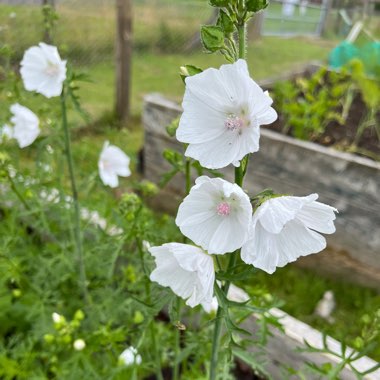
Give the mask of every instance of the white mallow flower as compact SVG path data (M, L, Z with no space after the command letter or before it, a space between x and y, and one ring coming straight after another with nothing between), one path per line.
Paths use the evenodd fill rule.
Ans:
M249 75L246 61L240 59L236 63L223 65L219 70L212 68L206 70L199 74L186 78L186 88L182 106L184 110L176 134L178 140L189 145L184 155L198 160L203 167L214 169L222 168L232 164L239 167L239 162L246 154L259 151L260 125L272 124L277 118L277 112L271 107L272 99L256 83Z
M317 202L318 194L312 194L304 197L285 196L269 199L260 206L254 214L251 229L250 238L242 248L241 257L243 261L272 274L278 267L282 267L300 257L322 251L326 246L326 239L319 233L331 234L335 232L334 222L336 209L323 203Z
M220 178L210 178L206 176L201 176L196 181L189 194L183 201L179 207L176 222L182 233L211 254L222 254L240 249L247 239L252 218L252 207L249 198L240 187Z
M11 106L10 109L12 114L11 121L13 125L13 131L12 136L16 139L21 149L30 145L35 141L38 136L40 132L39 125L39 120L37 116L29 109L16 103Z
M126 366L130 366L136 364L136 365L140 365L142 361L142 359L136 348L135 349L132 345L126 349L120 354L119 359L122 364Z
M119 183L118 176L127 177L131 175L130 168L129 170L130 159L121 149L113 145L110 145L107 140L104 144L98 163L99 173L101 179L104 184L109 186L113 188L117 187Z
M158 247L151 247L149 251L155 259L156 267L150 275L151 280L165 287L170 287L173 292L180 297L185 300L188 306L194 307L203 302L209 303L212 301L215 276L214 266L212 257L207 254L201 249L191 245L176 243L168 243Z
M20 71L23 81L25 89L29 91L35 91L49 98L58 96L62 93L63 83L66 78L66 61L61 60L58 51L56 47L41 42L38 46L33 46L25 51L21 65Z

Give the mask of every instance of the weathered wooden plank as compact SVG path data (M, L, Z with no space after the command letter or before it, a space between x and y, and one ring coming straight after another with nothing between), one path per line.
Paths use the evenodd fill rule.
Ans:
M347 153L340 152L313 143L301 141L262 128L259 152L252 155L244 186L249 193L253 194L269 187L278 192L304 196L313 192L319 193L321 201L337 207L339 211L336 223L337 232L327 238L330 249L323 254L313 255L301 260L299 264L346 277L347 279L380 289L380 163ZM148 179L156 181L170 168L162 156L162 151L167 148L183 151L182 145L166 135L165 126L181 114L181 107L156 94L146 96L143 117L146 141L144 150L145 174ZM183 193L184 185L183 178L179 177L169 183L166 190L167 196L159 195L159 207L175 211ZM227 179L233 179L233 168L227 168L222 171Z

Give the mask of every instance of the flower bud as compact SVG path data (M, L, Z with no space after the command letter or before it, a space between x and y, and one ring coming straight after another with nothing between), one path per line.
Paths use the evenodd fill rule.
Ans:
M82 339L78 339L74 341L73 346L76 351L82 351L86 346L86 344L84 340Z

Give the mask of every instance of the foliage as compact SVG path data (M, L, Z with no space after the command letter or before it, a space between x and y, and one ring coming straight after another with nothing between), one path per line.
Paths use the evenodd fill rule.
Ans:
M279 82L275 85L274 94L276 104L283 120L283 133L289 133L299 139L314 141L325 133L328 126L333 125L337 128L344 128L346 122L352 113L353 102L363 102L365 107L362 118L357 126L355 134L351 144L347 149L351 151L356 151L360 140L366 129L373 129L375 138L380 142L380 125L379 121L380 103L380 91L379 78L368 76L365 71L365 66L362 61L354 59L339 71L329 71L325 68L320 69L310 77L299 77L292 81ZM362 151L362 154L377 158L368 152Z
M347 82L339 74L332 72L327 73L327 69L322 68L309 78L298 78L294 81L279 82L274 89L274 98L279 111L284 116L284 132L290 131L297 138L305 140L312 140L323 134L328 124L333 121L339 122L337 124L343 125L345 121L341 114L340 110L342 106L341 101L347 90L348 86Z
M202 379L208 371L207 363L211 346L213 314L207 315L198 308L181 314L181 303L170 291L150 282L149 277L154 263L148 252L149 245L159 245L168 241L182 239L170 216L155 213L147 205L149 198L156 195L158 187L147 181L139 181L134 178L112 194L102 186L95 173L97 154L104 135L86 136L86 131L74 131L76 174L79 181L80 229L83 245L86 280L84 284L87 294L82 294L79 268L82 264L77 255L73 234L73 199L63 157L69 153L63 142L58 99L42 102L39 96L25 93L11 63L12 51L7 45L1 49L5 64L0 74L2 78L0 96L6 106L0 113L0 126L9 120L8 105L18 101L32 105L40 118L44 133L32 147L21 153L12 142L5 141L0 151L0 233L3 238L0 242L0 379L142 379L153 374L160 379L163 367L181 368L181 379ZM270 309L281 304L260 287L251 292L250 300L244 302L232 301L225 296L225 284L234 281L245 281L257 273L255 269L242 267L241 262L231 266L221 257L217 277L224 285L215 284L215 292L224 312L220 315L227 333L222 339L221 376L225 379L232 378L232 357L236 357L250 365L256 372L267 376L263 356L248 354L247 349L252 343L262 349L271 333L270 327L281 329L279 321L270 313ZM81 106L80 86L87 77L70 69L61 102L69 102L69 121L82 119L89 123L89 116ZM163 154L173 169L163 180L168 181L175 175L185 175L188 182L191 171L201 176L204 168L174 151L167 151ZM135 347L143 358L141 365L127 365L119 355L129 346ZM106 135L136 151L130 140L135 135L111 130ZM230 14L221 12L218 28L205 30L222 30L224 38L231 33ZM258 318L258 332L253 336L240 325L255 312ZM248 11L254 12L267 6L265 1L247 1ZM201 70L194 66L185 66L184 76L196 74ZM357 345L360 349L374 334L369 327L366 337ZM175 121L167 131L173 136L177 125ZM226 54L235 54L231 44ZM208 170L214 177L220 173ZM243 172L247 163L242 162Z

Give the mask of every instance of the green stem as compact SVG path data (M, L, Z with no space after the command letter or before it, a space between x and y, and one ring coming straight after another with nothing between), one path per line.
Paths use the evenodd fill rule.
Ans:
M179 328L177 326L175 334L175 344L174 361L173 376L173 380L178 380L180 373L180 364L178 360L180 353L181 349L180 344L181 333ZM186 157L185 162L185 195L189 194L191 187L191 159ZM181 299L177 296L177 307L179 319L181 314ZM186 244L189 240L184 236L183 242Z
M30 211L30 207L27 202L26 202L24 198L18 190L15 183L13 179L7 169L7 176L10 182L12 191L14 192L17 197L28 211Z
M209 380L215 380L217 375L218 359L219 353L219 349L221 338L222 326L222 322L224 318L226 310L225 311L222 307L218 307L215 324L212 347L212 351L210 367L210 373ZM239 58L244 59L246 51L246 28L245 21L244 19L236 25L238 30L239 44ZM240 166L235 168L235 183L241 187L243 183L244 175L242 167L242 163ZM227 269L227 272L231 270L236 264L237 259L240 249L230 254L230 258ZM231 281L225 281L222 290L226 296L227 296Z
M238 31L239 41L239 58L241 59L245 59L246 53L246 25L244 21L241 25L240 22L237 27Z
M74 236L80 273L80 287L82 288L83 298L88 302L87 283L84 259L83 255L83 251L80 221L80 210L78 198L78 193L74 173L74 167L71 146L70 133L67 119L67 115L65 91L63 89L61 96L61 102L62 122L64 133L65 153L69 170L69 174L73 199L74 209Z
M156 376L157 380L164 380L162 373L160 353L157 346L157 342L156 338L157 334L154 318L152 320L149 324L149 328L151 337L151 341L156 363ZM136 239L136 242L140 256L141 263L144 274L145 286L145 290L147 297L147 304L151 304L152 300L151 293L151 283L149 277L149 273L147 272L144 260L144 252L141 239ZM137 214L140 212L141 208L140 209Z

